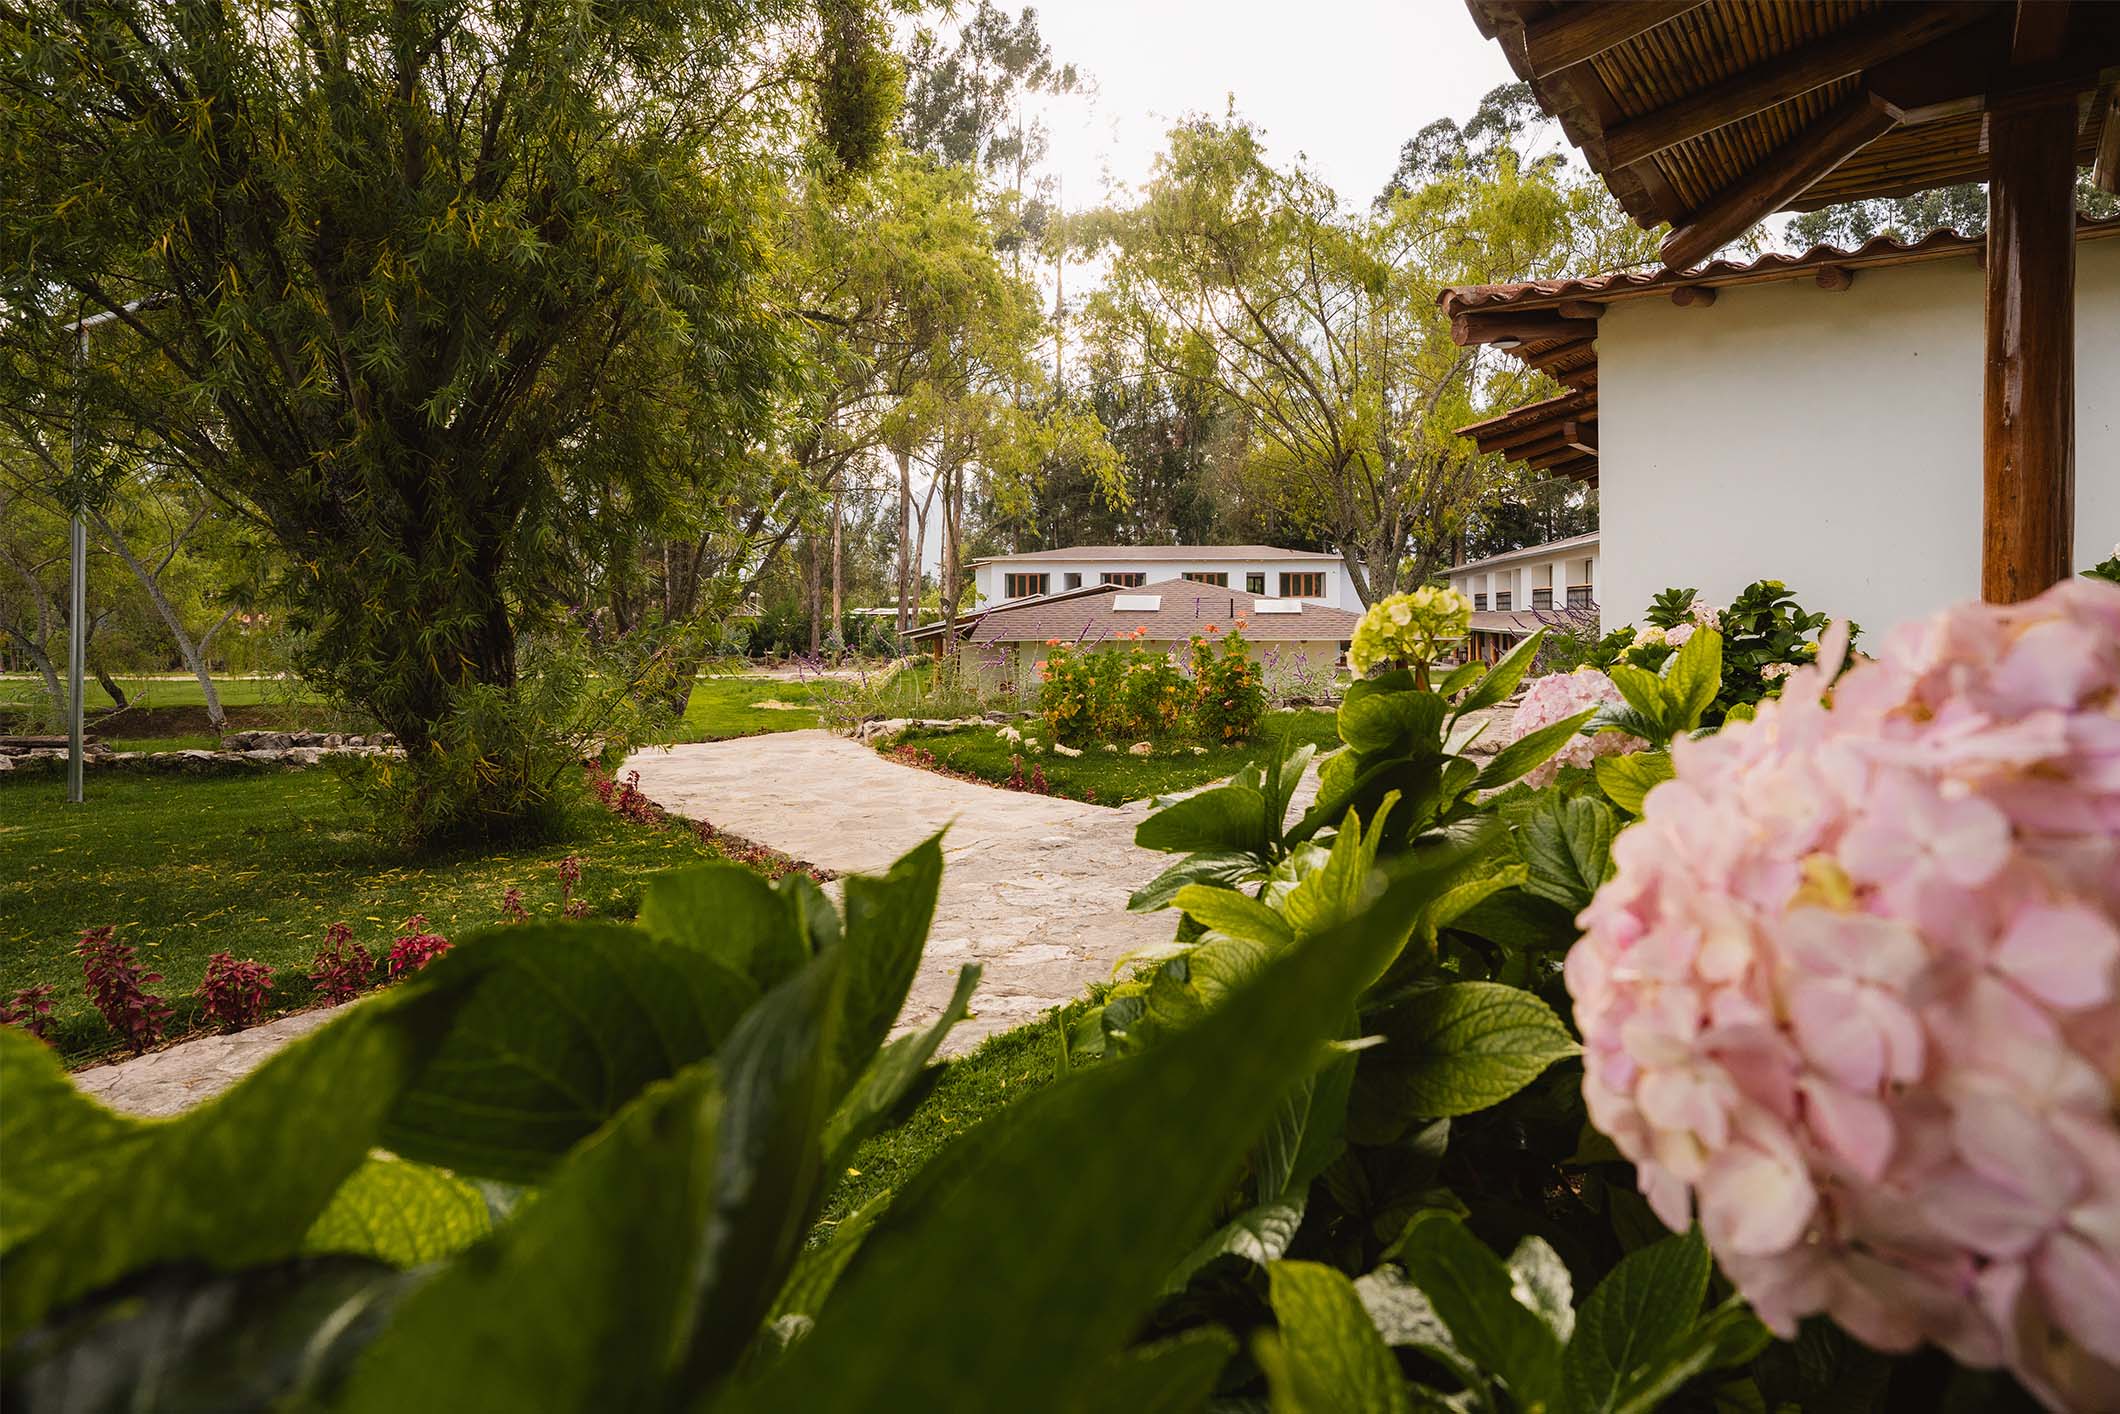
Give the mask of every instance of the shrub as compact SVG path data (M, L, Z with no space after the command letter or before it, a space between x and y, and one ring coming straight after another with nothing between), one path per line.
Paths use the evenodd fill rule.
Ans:
M253 960L236 961L228 952L219 952L210 958L197 993L204 1019L226 1031L240 1030L252 1025L262 1018L269 998L273 968Z
M1221 744L1251 737L1266 709L1262 667L1249 656L1249 644L1242 634L1241 625L1220 636L1218 648L1213 625L1205 635L1194 635L1190 645L1192 696L1189 727L1193 736L1207 744Z
M403 925L404 933L395 939L387 960L388 977L394 981L425 968L436 958L448 952L452 946L447 938L428 931L428 921L423 914L413 914Z
M353 941L350 925L337 921L327 927L324 947L315 954L308 976L319 997L329 1004L335 1005L351 1000L367 987L373 978L374 960L366 950Z
M15 1026L42 1040L47 1041L55 987L51 984L33 984L14 993L0 1008L0 1025Z
M105 1021L136 1055L162 1040L173 1009L159 997L145 991L147 985L164 980L159 973L141 970L136 964L134 947L117 941L111 924L85 930L77 945L90 1001Z
M521 888L511 885L503 893L500 909L503 920L510 923L520 923L528 920L529 914L525 906Z

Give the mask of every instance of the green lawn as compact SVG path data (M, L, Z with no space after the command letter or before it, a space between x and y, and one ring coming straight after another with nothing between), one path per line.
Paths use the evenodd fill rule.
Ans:
M1159 743L1153 756L1139 757L1088 746L1080 757L1066 757L1051 751L1029 755L991 729L960 731L912 731L901 736L898 743L933 753L938 764L988 781L1006 783L1015 768L1010 755L1021 755L1026 778L1034 767L1042 769L1053 794L1110 805L1186 789L1227 777L1275 747L1285 733L1293 733L1295 743L1311 742L1326 750L1338 744L1335 713L1320 708L1267 713L1254 737L1242 745L1216 747L1199 756L1183 743ZM1016 724L1027 737L1039 737L1044 725L1033 720Z
M759 676L703 675L696 679L686 712L670 739L679 742L708 741L817 727L819 723L809 685ZM760 702L787 703L788 707L759 707Z
M583 859L581 892L598 916L631 917L649 875L714 855L687 830L626 824L584 799L569 815L565 840L471 854L431 854L412 859L380 849L349 820L336 780L324 769L259 775L193 778L128 773L91 773L85 806L66 806L62 776L0 781L0 1000L35 982L55 983L54 1038L70 1063L81 1063L111 1049L113 1039L87 1004L73 947L82 929L110 923L166 981L156 991L178 1008L171 1035L194 1028L190 997L212 952L225 950L275 967L274 1008L305 1005L311 997L305 973L328 923L345 920L370 953L387 953L397 924L418 910L444 935L498 922L503 891L516 885L534 915L556 915L561 895L554 863L572 853Z
M296 679L239 677L215 679L217 693L223 707L270 706L286 704L318 704L322 700ZM138 704L156 707L198 707L204 704L204 693L195 676L146 676L113 675L114 679ZM28 705L44 701L43 681L38 676L0 676L0 705ZM98 682L89 677L84 684L87 707L91 712L116 705Z

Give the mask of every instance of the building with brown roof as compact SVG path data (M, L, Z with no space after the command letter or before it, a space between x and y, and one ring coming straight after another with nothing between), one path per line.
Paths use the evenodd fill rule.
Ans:
M1269 546L1140 545L1136 546L1082 545L988 557L972 561L977 606L1107 585L1141 589L1171 581L1240 590L1253 596L1298 599L1360 612L1365 608L1339 555L1330 552L1290 550Z
M1262 597L1239 589L1171 580L1145 588L1105 585L1005 602L960 619L956 629L965 661L991 680L1027 685L1036 681L1036 665L1056 643L1091 649L1140 647L1186 659L1193 636L1223 634L1240 624L1253 656L1269 674L1307 675L1330 683L1361 615L1307 599ZM945 647L944 626L937 623L907 635L907 642L939 652Z

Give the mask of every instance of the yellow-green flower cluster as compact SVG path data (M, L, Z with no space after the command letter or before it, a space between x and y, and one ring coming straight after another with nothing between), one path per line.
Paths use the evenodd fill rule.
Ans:
M1372 606L1360 621L1350 642L1349 661L1356 674L1365 674L1376 664L1400 660L1425 663L1438 659L1441 646L1464 638L1469 630L1473 605L1465 595L1451 588L1426 586L1412 592L1392 595Z

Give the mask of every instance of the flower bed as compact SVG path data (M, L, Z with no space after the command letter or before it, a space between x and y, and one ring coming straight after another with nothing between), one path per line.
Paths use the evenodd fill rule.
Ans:
M1052 741L1074 748L1104 743L1154 742L1173 737L1211 745L1247 740L1265 711L1264 673L1243 633L1246 621L1241 614L1227 632L1212 624L1189 640L1184 671L1170 655L1149 649L1140 641L1146 630L1136 630L1124 647L1083 647L1049 639L1046 656L1036 664L1040 683L1038 710Z

